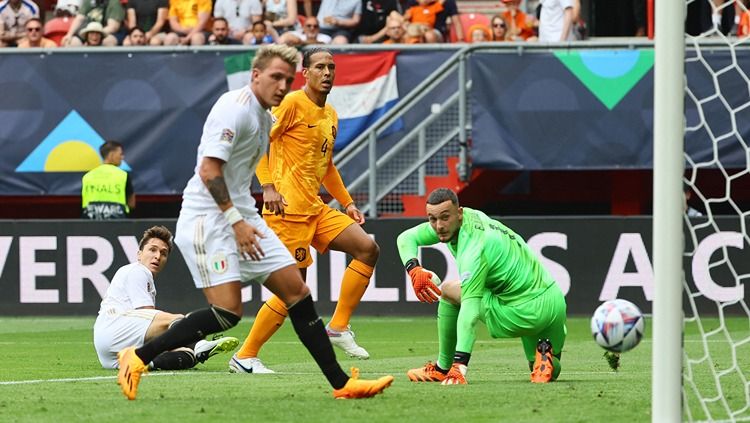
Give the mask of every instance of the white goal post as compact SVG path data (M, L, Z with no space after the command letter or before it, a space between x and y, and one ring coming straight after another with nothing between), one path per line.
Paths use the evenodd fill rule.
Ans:
M655 288L653 303L652 402L652 421L662 423L682 421L681 395L682 387L682 353L681 338L683 322L682 307L683 265L683 199L682 183L684 168L684 98L685 36L684 29L686 2L678 0L655 0L654 116L653 231L653 253Z

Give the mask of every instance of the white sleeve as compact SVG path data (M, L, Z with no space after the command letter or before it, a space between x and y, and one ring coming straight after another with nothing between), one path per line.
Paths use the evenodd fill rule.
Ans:
M136 266L126 275L124 282L124 288L131 303L134 309L147 306L155 306L153 299L148 289L150 281L153 284L153 278L150 272L145 268L141 266Z
M238 132L237 117L239 106L226 95L220 98L209 113L204 126L201 141L203 146L202 157L212 157L220 159L226 162L231 155L234 141Z

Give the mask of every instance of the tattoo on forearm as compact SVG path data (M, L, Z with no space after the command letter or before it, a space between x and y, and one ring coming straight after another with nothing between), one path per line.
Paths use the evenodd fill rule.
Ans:
M218 176L214 178L206 181L206 185L211 195L218 205L229 203L230 199L229 193L223 176Z

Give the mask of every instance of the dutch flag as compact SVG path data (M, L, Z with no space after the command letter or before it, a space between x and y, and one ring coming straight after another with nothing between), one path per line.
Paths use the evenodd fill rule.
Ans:
M336 110L339 118L339 129L335 149L340 150L353 140L397 103L398 97L396 57L397 51L354 54L333 54L336 65L336 75L333 88L327 100ZM249 81L249 66L251 54L226 57L225 65L229 90L239 88ZM299 69L292 89L300 89L305 82ZM402 124L399 120L388 129L387 133L401 129Z

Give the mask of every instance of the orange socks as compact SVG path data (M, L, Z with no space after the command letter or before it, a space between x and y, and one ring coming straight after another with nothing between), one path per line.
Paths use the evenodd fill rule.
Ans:
M328 326L334 330L341 331L346 330L353 312L357 307L368 285L374 270L371 266L365 264L355 259L351 261L346 269L342 280L341 291L335 311Z
M282 325L288 313L286 306L278 297L274 295L268 300L264 304L259 310L254 322L248 335L243 344L236 354L238 358L252 358L257 357L260 349Z

